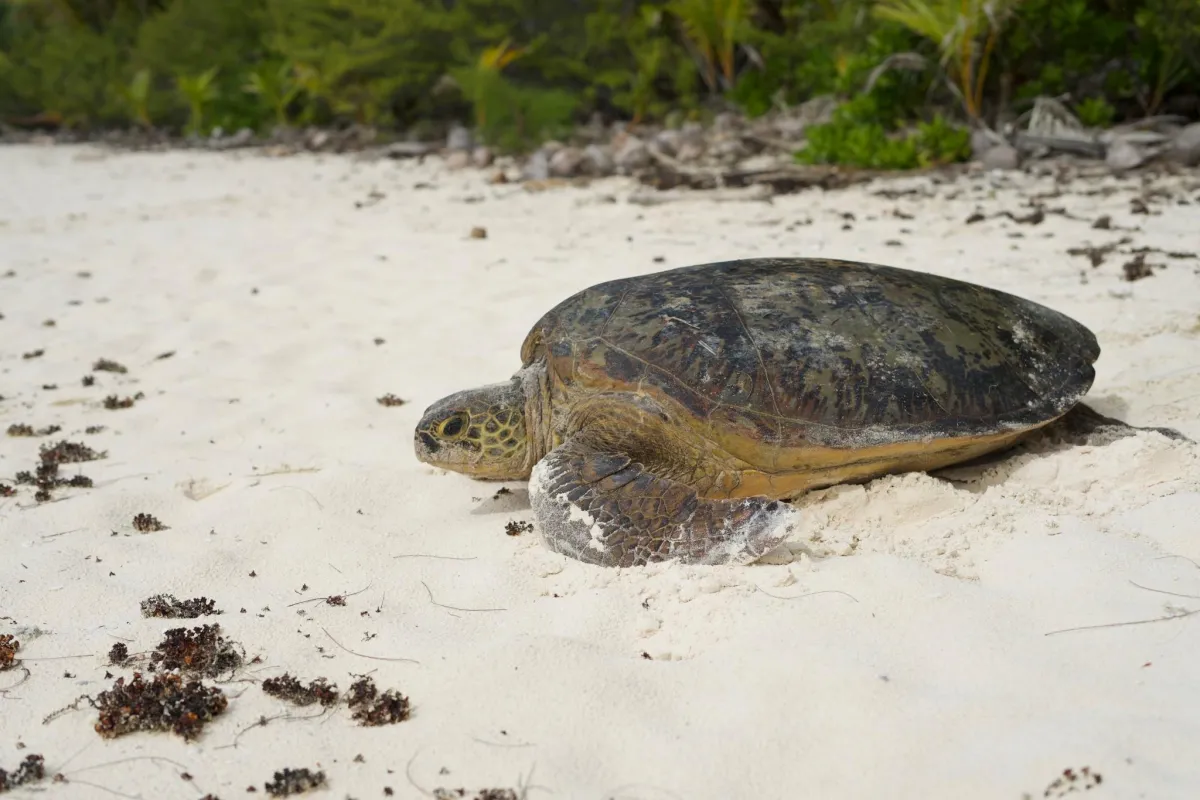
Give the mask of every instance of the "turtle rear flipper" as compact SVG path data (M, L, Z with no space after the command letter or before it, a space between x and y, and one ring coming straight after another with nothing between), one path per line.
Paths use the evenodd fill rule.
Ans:
M673 560L697 564L750 563L784 541L797 526L799 512L784 502L758 497L730 500L703 499L686 484L654 474L653 467L633 460L629 455L592 446L583 438L573 439L553 450L534 467L530 483L530 499L544 541L551 549L579 560L603 566L636 566L658 561Z

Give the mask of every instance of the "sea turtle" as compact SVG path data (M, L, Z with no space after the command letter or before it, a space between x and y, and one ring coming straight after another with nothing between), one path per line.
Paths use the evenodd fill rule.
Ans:
M705 264L601 283L565 299L536 322L521 347L522 368L508 381L452 394L428 407L415 431L415 452L422 462L483 479L529 479L530 500L539 532L551 549L596 565L629 566L673 559L693 563L747 563L778 545L795 529L799 512L786 502L810 489L898 472L932 470L999 450L1067 413L1091 387L1099 347L1093 332L1065 315L1020 297L949 278L887 266L829 259L763 258Z

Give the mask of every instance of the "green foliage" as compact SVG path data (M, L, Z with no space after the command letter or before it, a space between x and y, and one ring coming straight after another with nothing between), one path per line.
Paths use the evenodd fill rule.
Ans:
M734 85L736 46L745 39L748 19L748 12L745 0L672 0L669 9L678 19L682 32L701 60L704 79L710 90L715 92Z
M148 104L150 93L152 76L150 70L146 68L141 68L135 73L127 86L122 87L121 95L125 103L130 119L140 126L147 128L151 126L151 121Z
M1173 89L1187 93L1186 86L1200 85L1200 0L1116 0L1103 4L1080 0L1024 0L1000 52L1007 80L1015 87L1015 99L1025 102L1039 95L1104 98L1115 110L1116 119L1152 112L1167 101Z
M120 121L125 116L120 97L110 88L127 83L120 42L113 38L104 36L77 22L54 22L28 20L14 24L5 49L5 66L0 67L0 104L0 116L18 116L40 113L61 118L69 126L81 125L93 119L108 122Z
M487 143L506 149L513 149L566 133L577 105L570 93L560 90L523 87L512 82L502 73L505 67L522 56L523 52L506 41L500 45L486 49L467 65L453 68L450 74L472 106L477 129Z
M807 146L796 154L797 162L809 164L833 164L870 169L911 169L965 160L971 155L970 134L967 129L953 125L937 114L930 122L919 122L914 130L892 134L879 120L879 112L870 95L865 95L837 109L830 123L812 127L807 132Z
M1200 82L1200 0L1147 0L1142 8L1135 13L1134 20L1143 45L1144 58L1141 63L1142 89L1138 100L1147 114L1154 114L1159 110L1168 92L1185 81L1190 76Z
M193 136L208 132L205 126L205 115L209 107L219 96L219 88L215 81L219 70L214 67L195 75L181 75L176 78L177 89L186 102L189 110L189 116L185 131Z
M699 115L732 102L753 115L827 94L851 98L856 122L838 121L852 141L829 159L895 164L942 158L951 147L936 139L937 127L900 137L895 129L956 102L967 117L990 119L1041 94L1064 97L1091 124L1102 125L1162 111L1192 112L1200 74L1200 0L585 0L22 0L0 0L0 119L14 120L41 115L75 126L151 125L195 132L286 124L420 126L434 133L451 120L474 119L484 139L508 148L528 145L596 112L640 121ZM521 45L520 56L490 72L479 70L478 55L505 41ZM924 55L929 68L875 72L899 53ZM870 77L869 100L858 97Z
M285 63L262 62L250 70L243 88L247 92L258 97L272 111L276 125L285 126L289 124L289 109L301 91L301 87L291 66Z
M199 76L216 69L211 97L204 103L207 125L233 130L243 127L258 128L267 114L259 100L243 90L247 74L265 59L268 53L264 40L269 28L264 0L173 0L160 11L148 17L138 30L132 61L136 69L147 69L156 77L147 96L148 113L159 124L190 127L194 120L192 103L177 86L177 76Z
M401 94L411 97L430 93L437 79L445 73L452 18L417 0L266 0L272 24L267 41L294 69L307 101L303 119L307 122L326 122L346 117L365 124L385 123L393 117L393 106Z
M956 86L966 114L973 119L979 119L983 112L984 90L992 57L1002 26L1022 0L878 0L874 10L878 16L901 24L935 44L941 52L941 62Z
M1105 127L1111 125L1116 115L1116 109L1102 97L1091 97L1085 99L1074 108L1075 114L1084 125L1090 127Z
M853 95L861 91L872 71L894 53L932 50L915 35L901 25L872 17L868 0L850 0L843 2L789 4L784 7L784 30L780 32L760 30L748 42L763 56L764 68L744 70L730 96L750 115L758 115L780 105L792 105L817 95ZM925 72L894 72L887 75L874 92L880 105L887 107L892 115L910 114L925 102L931 76Z
M593 106L609 105L639 121L648 116L662 118L673 108L693 109L697 103L700 78L694 62L684 46L669 35L669 16L660 5L646 4L632 11L621 10L619 3L609 0L585 17L585 44L582 54L582 63L593 67L588 76L589 85L580 94Z

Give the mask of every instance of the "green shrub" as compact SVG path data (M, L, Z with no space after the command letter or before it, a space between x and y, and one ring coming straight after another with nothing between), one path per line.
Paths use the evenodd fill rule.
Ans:
M967 129L953 125L937 114L930 122L919 122L915 130L902 133L892 133L879 121L876 109L868 94L837 109L830 123L811 127L807 132L807 146L796 154L797 162L809 164L830 164L873 169L910 169L966 160L970 155L970 134Z
M570 93L560 90L524 87L511 82L503 73L504 68L521 57L526 51L513 47L506 41L500 45L487 48L467 65L454 68L449 72L474 111L476 127L486 142L504 149L516 149L567 133L576 107L575 99Z
M194 75L180 75L176 77L176 86L179 93L188 105L189 114L185 132L191 135L200 135L208 132L209 128L205 123L210 106L220 97L220 91L216 82L218 69L214 67Z
M446 121L484 112L484 138L509 146L527 144L595 111L642 120L701 115L732 101L753 116L824 93L853 98L855 121L838 120L858 155L835 157L894 164L935 157L938 149L892 131L954 101L971 117L1009 118L1038 95L1061 96L1091 124L1108 124L1159 112L1195 113L1195 86L1200 85L1200 0L605 0L60 0L0 0L0 120L49 113L77 126L156 125L200 131L303 122L324 125L358 122L397 126L424 125L433 135ZM461 75L470 55L505 39L526 44L528 50L496 80ZM923 55L928 68L887 71L864 100L856 97L879 66L899 53ZM212 70L214 77L204 90L194 79ZM1016 13L998 36L1005 8ZM464 94L444 79L454 70Z
M286 63L262 62L250 70L243 88L248 93L257 96L260 100L272 113L276 124L282 126L289 125L290 119L291 107L301 90L292 67Z
M1200 84L1200 2L1196 0L1145 0L1099 4L1081 0L1024 0L1017 12L1018 17L1000 51L1006 79L1015 87L1015 99L1026 102L1037 96L1101 97L1114 108L1115 120L1154 112L1177 90L1186 95L1189 86Z
M630 13L603 3L585 18L585 42L581 63L591 68L581 97L593 108L606 106L630 115L636 122L648 117L664 117L672 108L693 109L698 105L700 81L694 62L684 47L669 35L666 13L658 5L644 5Z
M273 111L244 88L247 75L270 55L263 41L267 34L269 21L264 0L173 0L161 11L152 15L139 27L133 58L137 68L149 70L154 77L147 99L148 114L156 124L195 130L195 106L177 82L215 70L204 104L204 123L207 127L220 126L229 131L244 127L257 128L273 117Z
M128 84L127 69L120 42L75 22L23 23L14 27L0 67L0 116L14 117L41 113L58 116L69 126L86 126L116 123L127 119L124 105L114 88Z
M941 63L956 88L964 110L970 119L980 119L983 115L984 95L992 57L1002 29L1021 0L877 0L874 9L877 16L903 25L937 46L941 54Z
M305 97L304 121L324 124L341 119L371 124L392 121L397 103L411 102L421 96L429 96L436 81L443 75L449 59L446 54L455 19L451 14L436 11L419 0L266 0L272 23L267 42L294 70Z
M1141 82L1137 100L1146 114L1157 114L1170 91L1192 79L1192 87L1200 83L1200 0L1146 0L1144 6L1135 13L1134 20L1139 36L1139 62Z
M729 97L751 116L763 113L778 105L794 105L815 96L828 94L853 95L861 91L873 70L893 54L904 52L935 53L934 49L902 26L870 16L868 0L841 2L790 4L784 7L783 31L758 30L750 41L764 61L763 69L745 69ZM894 71L884 76L873 93L879 106L894 118L910 116L925 102L931 78L930 72Z
M1101 97L1089 97L1077 105L1074 110L1078 118L1085 126L1094 127L1106 127L1111 125L1115 117L1116 112L1113 106Z

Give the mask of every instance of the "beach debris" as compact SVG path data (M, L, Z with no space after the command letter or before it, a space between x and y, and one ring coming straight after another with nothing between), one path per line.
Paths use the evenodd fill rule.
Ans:
M164 638L155 649L150 658L150 670L178 671L213 678L238 669L244 663L244 654L239 651L241 646L222 637L220 625L215 624L186 628L169 629L164 634Z
M296 678L286 673L282 676L264 680L260 687L266 694L279 699L286 700L298 706L307 706L319 702L324 708L337 704L340 696L336 686L323 677L318 677L305 686Z
M357 209L367 208L376 205L382 200L386 198L386 194L377 190L372 189L368 194L366 199L361 201L355 201L354 206Z
M1124 279L1131 282L1153 276L1152 266L1146 263L1146 252L1139 252L1130 260L1125 263L1122 267Z
M83 444L69 442L64 440L52 445L44 445L40 448L39 455L42 462L47 463L53 462L57 464L72 463L80 463L102 459L107 457L107 451L97 451Z
M200 597L182 601L171 594L158 594L141 601L140 607L143 617L172 618L194 619L201 616L222 614L223 612L215 607L215 602L205 597Z
M228 705L228 700L220 688L204 686L200 680L187 680L175 673L155 675L152 680L146 681L140 673L136 673L128 684L124 677L118 678L111 688L100 693L91 703L100 711L94 728L103 738L113 738L140 731L173 732L188 742L198 737L205 725L224 712Z
M265 784L264 788L267 793L273 797L285 797L306 792L327 785L324 771L313 772L307 768L285 768L274 773L272 781Z
M92 365L92 370L97 372L102 371L110 372L120 374L124 374L128 372L127 368L123 365L115 361L104 358L100 358Z
M12 634L4 634L0 636L0 672L11 669L19 663L16 659L16 654L20 648L20 643Z
M517 520L515 521L509 521L505 526L505 533L509 536L517 536L523 533L532 532L534 528L533 524L524 520Z
M378 726L397 723L408 719L411 714L411 704L408 698L396 690L390 689L381 693L369 676L362 676L350 686L347 696L347 703L352 713L352 717L364 726Z
M1071 768L1066 768L1055 780L1050 783L1043 793L1043 797L1052 798L1064 797L1068 794L1089 790L1102 784L1103 779L1100 773L1094 771L1089 767L1085 766L1077 771Z
M17 423L9 426L6 432L9 437L38 437L51 435L60 431L62 426L54 425L49 426L39 429L34 429L31 425Z
M94 375L89 374L84 376L81 380L82 386L87 387L92 387L95 383L95 379Z
M44 779L45 775L43 756L36 754L29 754L14 771L10 772L0 767L0 793L13 790L21 786L31 784Z
M108 654L109 665L116 666L122 666L128 663L130 658L127 645L118 641L111 647Z
M22 359L29 360L38 358L44 355L45 351L44 349L38 349L36 350L27 352L22 355Z
M133 517L132 524L135 530L145 533L163 531L169 528L151 514L142 512L137 514Z
M479 790L473 794L468 795L467 789L447 789L439 787L433 790L434 800L459 800L464 798L468 800L519 800L520 796L515 790L508 788L492 788Z
M392 393L388 393L376 399L378 403L386 407L397 407L405 404L409 402Z
M141 391L130 397L121 398L117 395L108 395L103 401L103 407L108 410L115 410L131 408L138 400L144 399L144 395Z
M18 471L14 477L15 483L23 485L32 485L37 487L34 497L37 502L47 502L52 499L52 491L57 488L66 486L80 488L89 488L94 484L88 476L78 475L68 478L58 477L59 464L84 462L106 457L107 452L98 452L85 445L61 441L53 445L43 445L39 451L39 461L33 474L28 471Z
M473 226L470 231L470 238L475 239L487 239L487 228L480 226Z
M1132 243L1133 239L1127 235L1115 241L1100 245L1088 245L1069 248L1066 252L1071 255L1088 257L1093 267L1098 267L1103 263L1106 257L1116 251L1119 247Z

